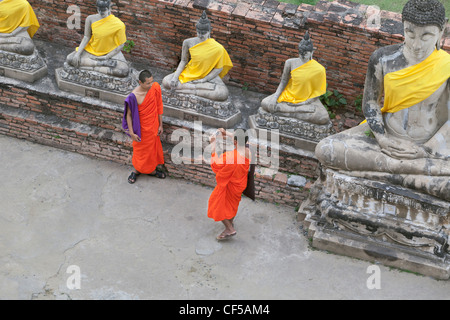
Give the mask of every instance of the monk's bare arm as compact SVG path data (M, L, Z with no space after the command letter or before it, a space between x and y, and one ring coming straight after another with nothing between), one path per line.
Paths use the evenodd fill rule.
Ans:
M158 136L160 136L163 132L163 126L162 115L160 115L162 114L158 115L159 126L158 131Z

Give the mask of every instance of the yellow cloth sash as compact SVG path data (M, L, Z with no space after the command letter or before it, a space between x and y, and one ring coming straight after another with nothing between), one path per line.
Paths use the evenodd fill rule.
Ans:
M316 97L320 96L326 92L326 72L324 67L315 60L310 60L310 61L291 71L291 77L288 83L276 102L286 102L295 104L303 102Z
M443 83L449 79L450 75L450 55L443 50L435 50L430 56L420 63L404 69L386 74L384 78L384 105L381 111L392 113L411 107L426 99L438 89Z
M102 56L107 54L122 44L126 42L126 28L124 23L118 18L111 14L107 17L95 22L91 24L92 34L91 38L87 46L86 44L85 50L90 53L97 56Z
M189 49L191 59L179 77L179 81L182 83L202 79L208 75L213 69L218 69L223 68L223 69L219 76L223 78L233 66L232 62L227 52L224 47L213 39L210 38L194 46Z
M27 31L31 38L32 38L39 28L40 26L37 18L30 4L25 0L3 0L0 4L0 33L10 33L19 27L28 27Z

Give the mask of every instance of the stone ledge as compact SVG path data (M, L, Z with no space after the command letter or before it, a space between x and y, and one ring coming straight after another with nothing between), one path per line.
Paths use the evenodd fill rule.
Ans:
M449 203L431 196L408 189L365 179L348 176L327 168L315 183L308 198L299 209L298 218L308 230L308 236L313 239L313 246L319 249L371 261L375 260L387 265L409 270L440 279L448 280L450 273L448 242L449 236Z
M329 22L360 29L368 32L385 34L403 39L403 32L402 27L401 14L384 10L377 10L376 6L370 6L345 0L338 0L331 2L325 0L319 1L315 6L306 4L297 5L279 2L274 0L246 1L224 0L158 0L159 2L179 6L191 7L201 10L212 10L228 15L234 15L248 18L249 19L280 26L287 28L297 28L304 25L305 19L310 23L314 23ZM372 16L380 14L380 24L374 27L369 26L368 23ZM450 35L444 35L443 41L445 50L450 50ZM450 28L450 24L447 24L447 28Z

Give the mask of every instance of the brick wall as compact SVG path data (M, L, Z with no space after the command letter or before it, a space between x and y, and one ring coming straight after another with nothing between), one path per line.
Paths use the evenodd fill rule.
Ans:
M0 83L0 134L22 139L101 159L108 160L131 166L131 160L132 150L131 139L122 133L121 126L123 107L110 104L94 103L80 97L74 96L69 100L66 94L37 91L31 87L20 83ZM318 172L318 164L316 160L286 152L280 152L278 160L280 170L276 172L257 163L256 178L255 182L257 198L276 203L296 207L308 196L312 182L316 179ZM178 121L171 123L169 119L165 119L164 132L162 139L166 166L171 177L184 179L197 183L210 186L215 186L215 177L208 162L201 158L199 163L192 161L179 164L172 162L172 150L179 141L172 140L172 135L175 130L183 129L189 131L194 144L195 134L193 128L179 126ZM306 177L304 185L290 183L290 177ZM202 144L204 150L208 143L208 135L202 133Z
M195 35L195 24L205 8L213 27L212 37L223 44L230 54L234 67L229 74L228 82L266 93L273 93L278 85L285 60L298 55L297 47L307 28L317 49L313 57L327 68L327 76L330 89L336 89L352 102L362 92L367 64L370 54L379 47L399 42L403 40L400 15L385 11L381 12L379 24L372 28L367 27L375 11L370 7L343 0L333 2L321 1L315 6L304 4L299 6L270 0L113 0L113 13L127 25L127 36L137 44L131 55L127 55L129 59L144 60L154 66L169 70L176 68L180 58L182 40ZM78 45L82 37L85 17L96 12L94 0L29 0L37 14L42 27L35 36L41 39L74 47ZM68 30L67 20L71 14L66 12L70 4L79 6L81 14L81 29ZM450 51L450 34L444 40L444 49Z

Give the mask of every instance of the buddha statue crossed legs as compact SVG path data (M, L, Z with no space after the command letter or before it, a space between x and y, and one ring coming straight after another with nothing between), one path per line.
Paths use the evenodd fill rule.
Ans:
M111 0L97 0L97 6L98 14L91 15L86 18L85 25L85 31L83 39L79 47L73 52L67 56L67 63L73 67L82 69L96 71L107 75L124 78L129 74L129 67L122 52L123 47L126 41L125 24L119 19L111 14Z
M229 93L228 89L222 79L233 66L228 54L222 45L211 38L211 24L204 11L196 26L197 32L197 37L187 39L183 41L181 60L175 72L166 76L163 80L163 87L168 90L173 90L178 93L190 94L216 101L223 101L227 100Z
M326 92L326 73L325 68L312 58L313 52L313 44L307 31L304 38L299 44L299 57L286 60L280 83L275 93L265 98L261 103L261 109L275 115L292 118L315 124L322 125L329 123L330 119L327 111L319 99L319 97Z
M316 148L316 155L324 167L336 169L347 174L397 184L450 201L450 55L439 48L446 22L445 9L438 0L410 0L403 9L403 18L405 38L404 43L383 47L373 53L368 64L363 101L363 109L367 122L359 126L322 140ZM384 93L384 107L379 105Z

